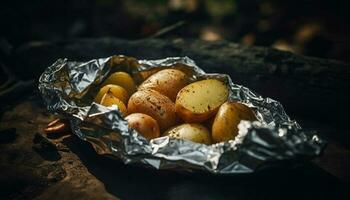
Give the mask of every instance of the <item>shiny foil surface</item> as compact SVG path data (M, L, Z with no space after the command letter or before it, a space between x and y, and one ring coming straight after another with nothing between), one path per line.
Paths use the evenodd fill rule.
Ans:
M208 74L198 67L193 60L187 57L173 57L157 60L137 60L131 57L117 55L106 58L95 59L85 62L68 61L67 59L59 59L44 71L39 80L39 89L49 111L69 119L73 133L92 144L98 154L111 155L128 164L132 163L141 164L158 169L184 170L192 172L198 170L219 174L227 174L250 173L286 162L294 163L300 160L308 159L320 155L325 147L326 142L313 132L303 130L296 121L290 119L280 103L270 98L264 98L243 86L233 83L229 76L224 74ZM218 79L227 83L230 89L229 101L237 101L245 104L255 111L258 121L253 122L243 121L239 124L239 133L235 140L210 145L206 145L178 139L172 139L167 136L158 138L148 141L134 130L129 128L127 122L122 116L116 107L106 107L93 102L103 80L112 73L118 71L125 71L131 74L135 80L139 84L152 73L167 68L173 68L182 70L190 76L193 81L210 78Z

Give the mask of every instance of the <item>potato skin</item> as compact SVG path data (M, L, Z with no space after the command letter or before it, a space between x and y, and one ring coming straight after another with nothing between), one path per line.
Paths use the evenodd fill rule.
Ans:
M211 117L215 115L221 104L223 104L227 100L228 96L228 89L225 83L215 79L208 79L206 80L198 81L190 84L180 90L177 96L175 104L176 114L187 123L198 123L203 122L207 120Z
M125 119L128 121L129 127L134 129L138 131L141 135L145 137L146 139L151 140L151 139L159 137L160 135L159 125L158 125L157 121L150 116L142 113L135 113L128 115Z
M136 89L136 87L135 83L133 79L128 73L124 72L114 72L116 73L112 73L102 84L102 86L104 86L110 84L118 85L124 88L128 93L130 95L134 93Z
M212 138L215 143L234 139L238 134L238 124L239 124L241 120L253 121L257 119L252 109L245 105L240 103L234 102L227 102L222 105L221 105L215 118L212 127Z
M189 79L185 73L179 70L173 69L164 69L152 75L139 86L139 90L148 89L150 89L155 90L171 99L173 101L175 101L178 92L189 83Z
M194 113L191 111L185 108L181 105L179 104L175 104L175 106L176 114L183 120L188 123L194 123L203 122L207 120L217 112L218 108L205 113Z
M98 103L100 103L104 94L108 91L112 92L114 96L121 100L124 104L127 104L129 98L129 94L128 93L125 89L118 85L109 84L107 85L106 85L101 88L96 96L94 101Z
M134 76L138 77L136 78L141 81L141 83L154 74L162 70L161 68L152 68L152 69L144 71L142 71L138 73Z
M189 123L185 123L185 124L180 125L172 128L166 131L163 135L164 136L168 136L172 138L174 138L188 140L198 143L206 144L208 145L212 144L212 142L209 130L204 126L200 124Z
M141 90L134 93L130 98L128 104L128 109L129 113L143 113L148 115L154 118L158 122L161 132L176 124L177 118L175 112L175 106L173 102L167 97L154 90Z

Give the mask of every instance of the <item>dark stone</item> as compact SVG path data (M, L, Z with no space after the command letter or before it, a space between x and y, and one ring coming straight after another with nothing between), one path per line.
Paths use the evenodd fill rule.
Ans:
M41 135L42 134L37 133L34 138L33 140L34 146L33 144L33 148L43 159L51 161L56 161L60 159L61 159L61 157L55 145L48 140L48 139Z

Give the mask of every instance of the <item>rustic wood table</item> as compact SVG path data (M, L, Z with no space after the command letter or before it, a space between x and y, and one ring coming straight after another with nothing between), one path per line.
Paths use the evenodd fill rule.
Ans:
M0 144L0 199L166 199L340 199L345 194L350 176L350 163L349 132L346 126L349 97L345 92L349 87L349 65L341 62L304 57L265 48L253 47L244 47L226 42L218 42L210 43L198 41L188 41L180 39L168 41L158 40L128 41L104 38L100 39L58 42L54 43L38 42L29 44L17 49L1 52L1 64L6 72L14 80L3 89L0 98L1 105ZM43 132L44 127L56 117L47 112L36 88L36 81L40 74L47 66L60 57L83 60L100 57L105 57L114 54L122 54L149 59L170 56L188 56L194 59L204 70L227 73L240 84L246 85L263 95L272 97L282 102L287 110L304 128L316 130L330 142L322 157L289 169L277 169L250 175L228 176L217 176L206 174L185 174L153 170L124 164L116 160L97 155L91 146L68 132L47 137Z

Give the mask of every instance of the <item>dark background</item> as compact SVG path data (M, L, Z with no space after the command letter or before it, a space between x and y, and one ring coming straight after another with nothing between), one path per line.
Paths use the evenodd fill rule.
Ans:
M197 38L210 41L223 39L250 45L270 46L279 49L286 50L305 55L349 61L350 41L348 37L350 30L349 21L350 17L346 1L314 0L219 0L146 0L142 1L132 0L52 0L48 1L36 0L27 1L11 0L1 1L0 13L1 43L5 41L15 47L30 41L39 41L46 40L53 41L83 37L100 37L109 36L130 39L138 39L152 37L172 38L176 37Z

